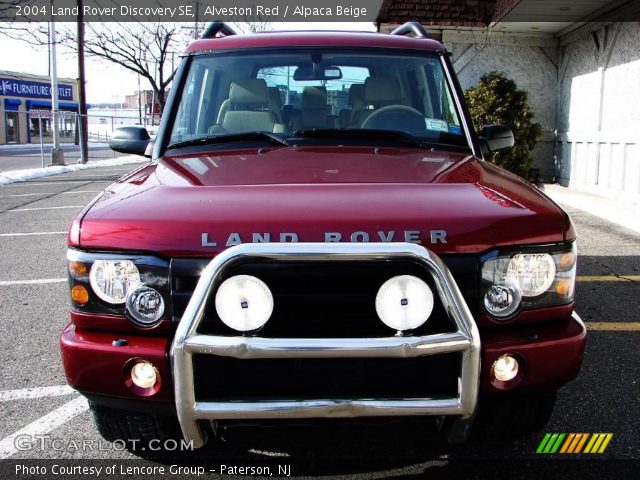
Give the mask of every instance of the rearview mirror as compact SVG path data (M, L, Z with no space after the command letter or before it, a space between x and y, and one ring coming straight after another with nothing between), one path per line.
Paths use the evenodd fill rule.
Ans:
M513 147L515 142L512 130L508 127L501 125L488 125L483 128L480 135L480 140L482 152L484 154L492 153L508 149Z
M304 65L296 68L292 78L296 81L311 81L334 80L342 79L342 72L340 68L336 66L310 65Z
M147 148L150 142L150 135L144 127L138 126L125 126L114 129L109 145L111 149L117 152L145 156L151 156L146 154Z

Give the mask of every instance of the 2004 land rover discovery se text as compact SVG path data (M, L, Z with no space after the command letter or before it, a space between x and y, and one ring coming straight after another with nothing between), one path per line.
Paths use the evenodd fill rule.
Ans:
M432 417L452 443L464 441L471 430L530 430L545 425L559 387L578 375L587 331L574 310L576 234L569 216L532 185L482 158L513 145L513 135L507 126L487 126L476 135L445 48L415 23L406 24L392 33L298 32L237 35L226 25L215 21L184 53L154 142L141 127L123 127L112 139L112 149L151 156L152 161L117 181L94 199L73 222L69 235L68 264L72 304L71 321L60 338L67 382L88 397L98 430L107 438L151 440L179 434L199 448L217 424L278 419L288 423L311 418Z

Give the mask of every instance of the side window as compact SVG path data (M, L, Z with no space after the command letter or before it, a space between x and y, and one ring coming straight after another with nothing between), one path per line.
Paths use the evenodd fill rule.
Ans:
M426 96L429 100L431 107L431 113L427 115L427 128L443 131L458 135L462 134L460 122L447 81L441 68L428 64L424 66L423 72L426 78L426 84L429 92Z
M202 111L202 102L200 101L205 90L204 86L205 84L208 70L202 66L199 65L191 71L182 94L183 98L189 100L180 102L180 107L177 113L173 136L173 141L180 141L186 139L194 132L198 132L198 125Z
M407 72L410 99L412 107L419 111L424 115L425 111L425 106L423 101L424 95L424 90L420 88L417 78L416 72L413 68Z

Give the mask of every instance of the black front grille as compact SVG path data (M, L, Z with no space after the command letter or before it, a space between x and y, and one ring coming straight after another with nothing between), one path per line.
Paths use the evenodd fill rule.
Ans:
M274 312L271 319L260 332L261 336L276 338L384 337L395 333L379 320L375 311L375 296L380 286L388 279L396 275L407 274L416 275L428 282L435 293L435 287L424 266L414 261L388 261L346 262L248 262L235 266L225 273L225 277L241 274L253 275L265 281L274 294ZM209 259L173 259L171 265L172 299L174 316L179 318L184 311L199 277L199 273L208 263ZM457 255L443 258L457 282L473 313L477 296L478 266L476 257L468 255ZM455 330L453 323L436 296L436 305L429 321L413 333L423 335ZM211 300L204 321L199 330L202 334L235 335L238 334L224 325L218 318Z
M194 380L196 401L319 399L324 398L341 399L357 398L384 399L451 397L457 395L458 381L462 356L458 353L410 358L367 358L239 359L206 355L194 355Z

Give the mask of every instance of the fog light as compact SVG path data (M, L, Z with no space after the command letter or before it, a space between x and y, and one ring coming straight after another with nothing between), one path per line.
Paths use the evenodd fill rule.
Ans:
M484 306L488 313L495 317L502 318L507 317L516 311L520 303L521 295L519 288L514 285L509 284L505 285L492 285L487 291L484 297Z
M519 369L518 361L513 356L506 354L494 361L492 368L492 375L495 379L503 382L507 382L513 379L517 376Z
M134 365L131 370L131 382L138 387L144 389L150 389L156 385L158 377L158 373L155 367L149 362L142 360Z
M243 332L258 330L270 319L274 306L273 296L268 286L258 278L247 275L238 275L227 279L220 285L215 298L215 305L219 318L229 327L235 330Z
M89 294L86 288L82 285L75 285L71 290L71 297L73 301L79 305L85 305L89 300Z
M143 285L131 290L127 293L126 304L127 312L134 323L144 326L150 326L160 319L164 312L164 302L161 294L155 289Z
M375 304L377 314L384 324L398 331L405 331L417 328L426 322L432 312L434 304L433 294L427 283L417 277L409 275L400 275L387 280L380 288L377 294Z

